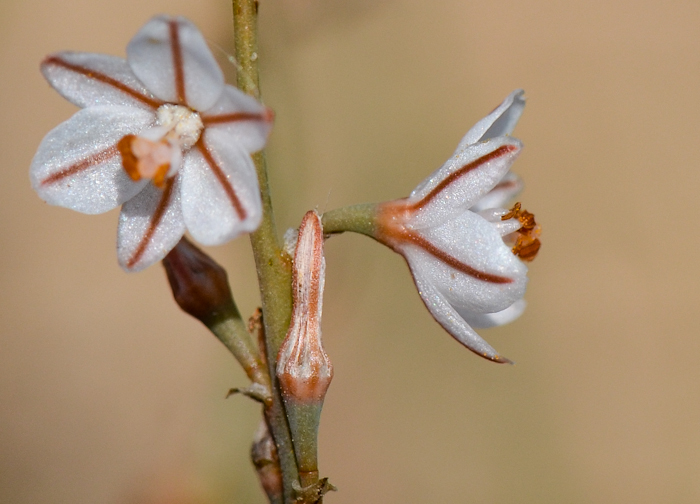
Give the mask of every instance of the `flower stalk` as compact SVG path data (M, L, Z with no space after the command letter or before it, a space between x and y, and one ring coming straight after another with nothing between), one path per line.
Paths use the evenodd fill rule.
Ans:
M323 231L326 235L339 234L348 231L359 233L374 238L377 231L377 224L376 220L378 209L378 204L359 204L340 208L329 211L323 214L322 219Z
M251 337L232 297L226 271L206 254L196 247L184 237L173 250L162 260L175 300L182 310L201 321L226 347L238 361L254 385L253 389L256 396L262 403L270 402L270 379L256 344Z
M264 412L277 449L282 476L284 503L292 503L296 499L293 484L299 477L290 433L278 384L275 377L277 354L284 338L290 321L292 304L290 259L282 249L277 233L271 201L265 155L261 152L252 156L255 166L262 198L262 220L258 229L251 234L251 241L257 272L261 297L266 344L268 368L273 381L273 402ZM259 97L259 83L257 37L257 18L258 0L232 0L233 11L235 54L239 67L237 79L239 89L250 95Z

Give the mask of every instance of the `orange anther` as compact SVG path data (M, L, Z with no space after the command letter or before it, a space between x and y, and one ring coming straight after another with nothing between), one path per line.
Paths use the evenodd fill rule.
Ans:
M122 157L122 163L125 170L132 180L137 181L141 179L141 175L138 169L138 160L132 151L131 144L135 136L130 134L121 138L117 145L117 147Z
M137 181L143 178L150 178L156 187L163 187L167 175L170 169L173 147L166 141L162 139L156 142L134 135L130 134L125 136L118 142L117 147L122 156L123 168L132 180Z
M515 244L512 249L512 252L524 261L532 261L535 257L540 249L541 243L538 238L541 232L541 228L535 221L534 214L521 209L521 205L518 201L509 212L501 217L502 220L517 219L521 222L521 228L517 231L518 235Z

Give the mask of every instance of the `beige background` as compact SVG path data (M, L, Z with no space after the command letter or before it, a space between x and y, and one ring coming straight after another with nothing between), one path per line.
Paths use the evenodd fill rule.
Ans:
M261 1L263 95L278 117L270 144L271 176L280 229L297 224L305 210L401 197L447 158L465 131L516 87L526 88L529 106L515 133L527 147L513 169L527 181L521 200L543 226L543 249L531 268L527 313L513 324L481 333L517 366L500 366L478 359L443 332L423 307L401 258L361 236L342 236L328 242L324 336L337 373L323 413L320 467L341 490L326 502L609 503L700 502L700 350L698 233L700 70L700 3L693 1L568 1ZM232 52L230 5L225 1L94 1L1 0L0 7L0 241L0 503L263 503L247 458L250 437L258 421L258 406L242 398L222 399L228 387L246 383L231 357L199 324L176 310L160 265L130 276L118 268L114 247L117 212L91 217L45 205L29 188L27 169L41 137L74 112L42 79L37 66L44 55L64 48L122 55L129 39L152 14L166 12L188 15L211 41ZM246 238L210 251L228 268L240 308L250 314L258 302Z

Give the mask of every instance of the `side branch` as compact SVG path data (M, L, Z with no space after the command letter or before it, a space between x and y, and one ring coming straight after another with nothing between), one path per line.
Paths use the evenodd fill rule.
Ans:
M327 212L322 215L322 221L323 231L325 235L337 234L349 231L366 235L370 237L375 238L377 230L377 224L376 220L379 208L379 204L362 204L335 209Z

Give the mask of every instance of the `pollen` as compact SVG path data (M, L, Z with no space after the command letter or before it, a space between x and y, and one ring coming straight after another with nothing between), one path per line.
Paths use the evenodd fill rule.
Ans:
M151 179L155 187L162 187L170 169L173 156L173 146L163 139L155 142L135 135L126 135L118 142L117 147L122 157L124 169L132 180L138 181L144 178Z
M510 210L510 211L501 217L501 220L517 219L521 223L521 228L516 232L517 236L512 251L516 255L522 260L528 262L533 260L536 256L540 248L541 244L539 237L541 233L541 227L536 223L534 214L522 209L519 201Z

